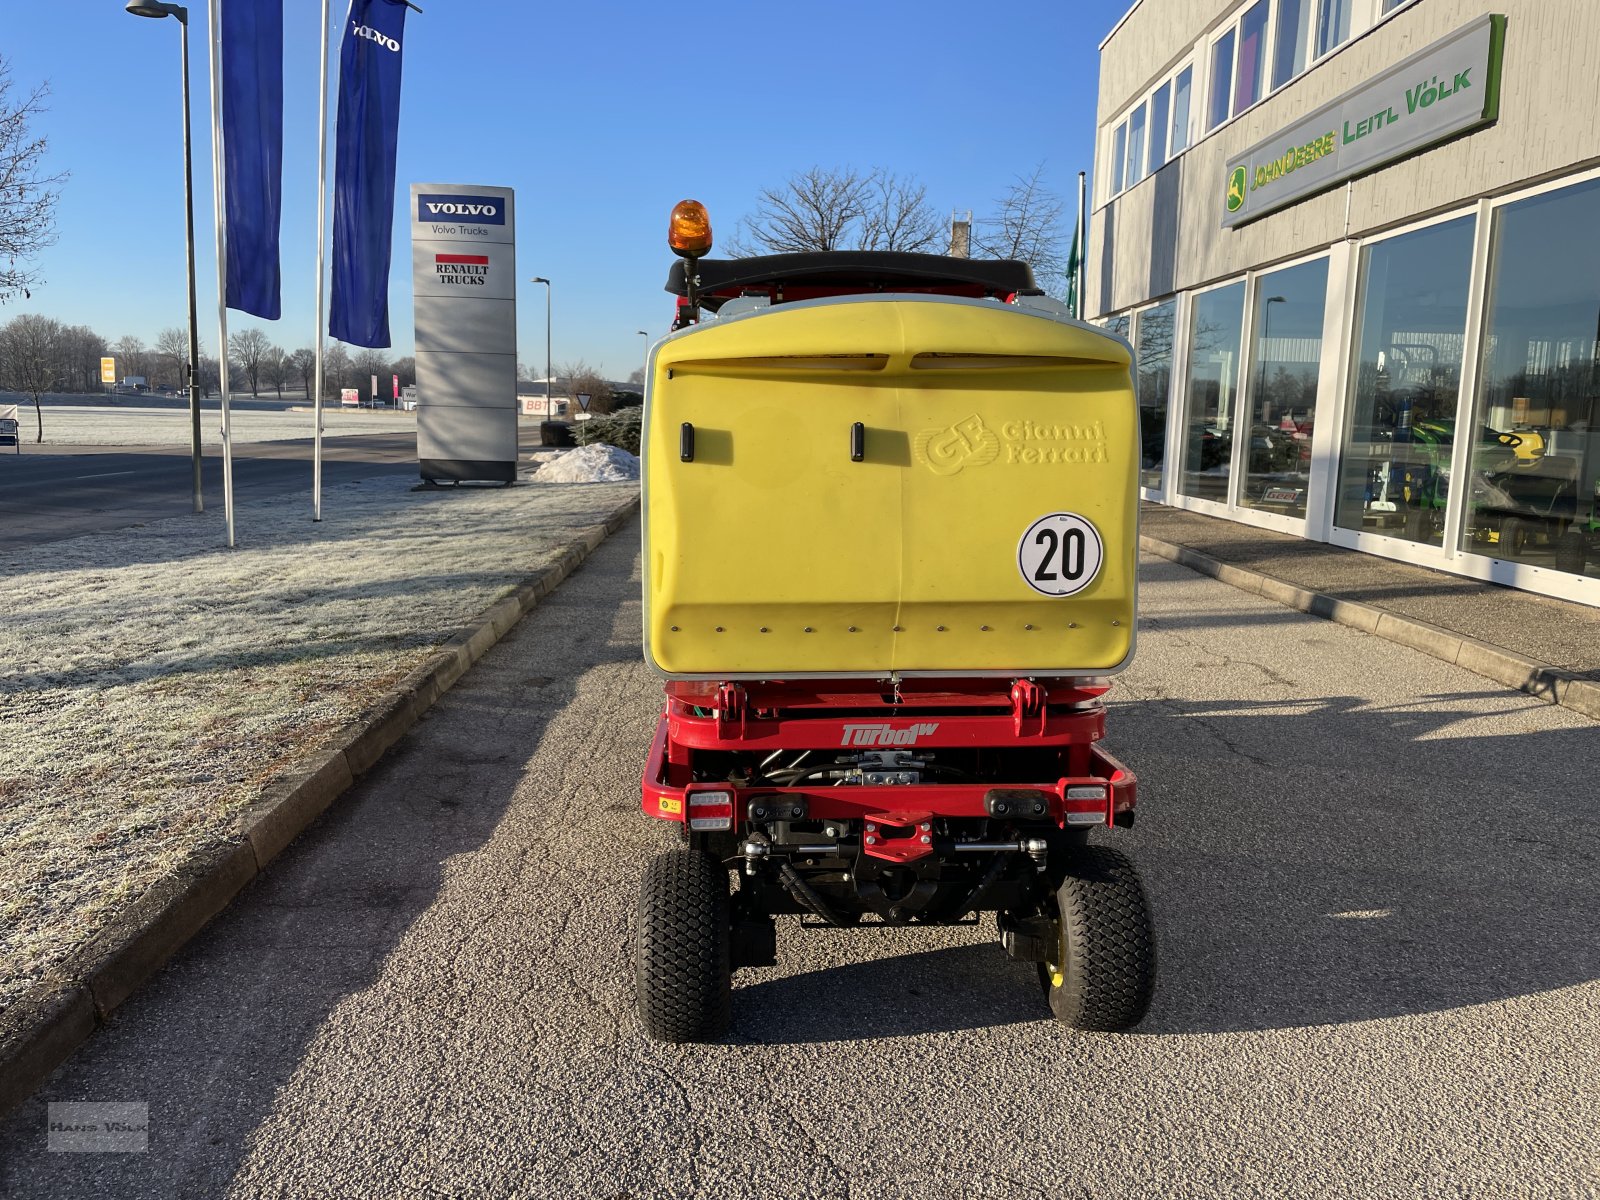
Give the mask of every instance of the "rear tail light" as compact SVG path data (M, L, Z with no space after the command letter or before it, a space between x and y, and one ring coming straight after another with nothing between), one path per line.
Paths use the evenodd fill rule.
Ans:
M733 794L725 792L692 793L688 799L688 823L691 830L705 832L730 830L733 822Z
M1069 786L1065 791L1064 819L1067 825L1083 826L1103 824L1108 820L1107 787L1099 785Z

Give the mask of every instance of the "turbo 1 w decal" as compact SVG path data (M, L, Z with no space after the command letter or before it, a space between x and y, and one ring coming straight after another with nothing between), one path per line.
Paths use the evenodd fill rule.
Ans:
M1023 579L1033 590L1052 597L1070 596L1088 586L1099 573L1104 555L1102 539L1093 524L1079 514L1060 512L1040 517L1028 527L1018 544L1018 567Z
M450 222L499 225L505 225L505 207L500 198L468 195L422 193L417 196L417 219L422 222Z
M915 744L919 738L933 734L938 728L938 722L915 723L907 728L896 729L887 723L846 723L843 728L841 746L902 746Z

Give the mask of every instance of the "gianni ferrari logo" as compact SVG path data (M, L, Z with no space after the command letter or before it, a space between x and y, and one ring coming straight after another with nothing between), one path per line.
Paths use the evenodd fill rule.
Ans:
M902 746L915 744L920 737L931 735L939 728L938 722L930 723L918 723L904 729L893 729L888 723L858 724L846 723L843 728L842 746Z
M1000 445L998 437L987 428L979 415L974 414L948 427L923 431L915 437L914 446L916 456L936 474L947 476L955 474L967 466L980 466L991 462L999 455Z

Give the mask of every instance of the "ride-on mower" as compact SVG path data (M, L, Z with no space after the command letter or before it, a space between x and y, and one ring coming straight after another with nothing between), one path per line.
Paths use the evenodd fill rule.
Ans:
M716 1039L730 1024L730 970L776 963L775 914L798 914L802 925L969 925L994 912L1005 953L1036 966L1050 1009L1071 1028L1126 1031L1145 1016L1155 981L1155 948L1147 897L1129 858L1089 836L1133 824L1136 778L1101 747L1109 676L1128 663L1134 646L1139 425L1127 342L1081 322L1038 290L1027 264L896 252L818 252L713 260L707 213L689 200L675 208L668 242L678 254L667 287L679 297L675 331L651 347L643 421L643 585L646 659L667 678L665 705L642 778L645 813L678 826L683 841L648 864L637 911L636 992L641 1023L652 1038L675 1042Z

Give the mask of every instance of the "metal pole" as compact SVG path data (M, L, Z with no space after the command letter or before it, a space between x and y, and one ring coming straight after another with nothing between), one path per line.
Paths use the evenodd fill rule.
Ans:
M209 0L209 18L212 118L213 174L218 283L219 372L223 454L223 477L227 546L233 549L235 540L230 428L228 334L226 300L226 207L224 183L224 142L221 89L220 12L222 0Z
M327 108L328 100L330 0L323 0L322 8L321 61L321 93L319 111L319 150L316 303L315 368L313 497L313 522L321 521L323 408L325 331L324 312L326 213Z
M553 384L551 338L553 302L553 286L550 280L544 280L547 290L547 417L554 419L553 398Z
M185 185L189 353L188 374L191 423L193 512L204 512L202 485L202 442L199 371L199 354L192 161L188 24L186 12L180 16L182 66L183 142Z
M1086 172L1079 171L1078 178L1079 185L1077 233L1079 250L1076 285L1076 312L1072 315L1081 320L1083 315L1085 298L1086 264L1088 250L1086 241Z

